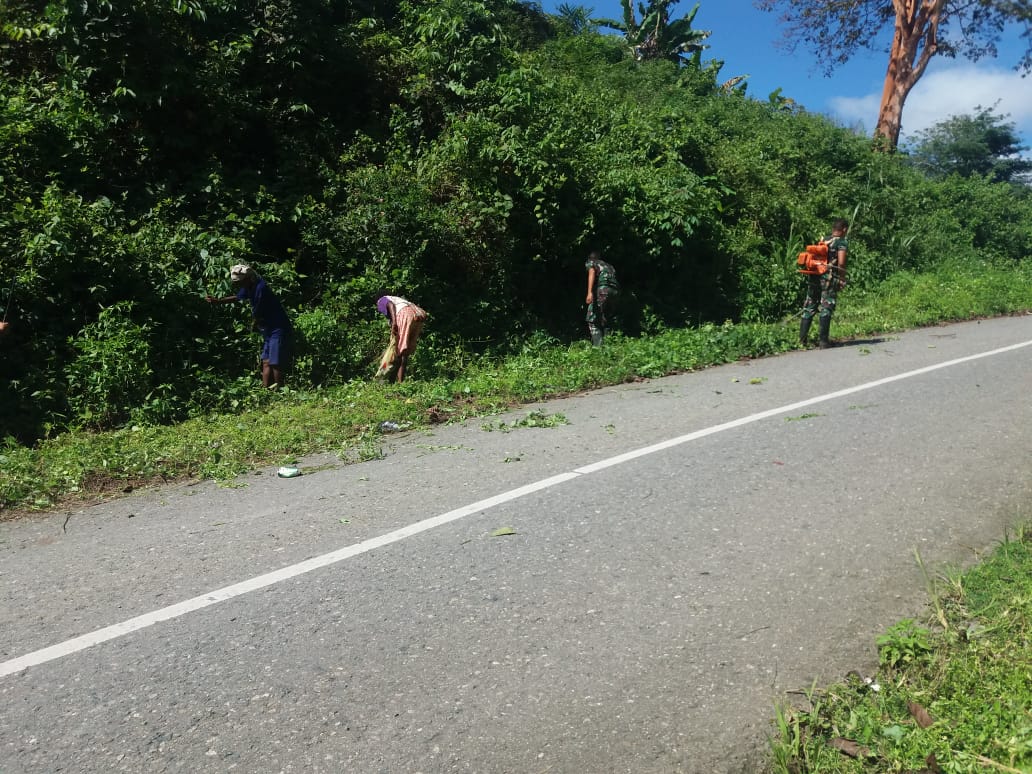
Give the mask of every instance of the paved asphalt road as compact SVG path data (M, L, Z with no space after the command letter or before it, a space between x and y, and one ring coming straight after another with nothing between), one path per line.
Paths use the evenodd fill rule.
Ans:
M1032 320L1026 316L941 327L606 389L538 407L567 417L566 426L484 431L480 422L384 437L385 460L337 467L332 457L304 461L314 471L286 480L267 470L225 488L206 483L141 493L103 506L0 524L0 773L34 772L681 772L714 774L759 771L775 702L786 692L876 665L873 638L901 617L920 615L927 599L914 551L932 568L973 561L1029 513L1032 496L1032 345ZM531 407L491 421L526 416Z

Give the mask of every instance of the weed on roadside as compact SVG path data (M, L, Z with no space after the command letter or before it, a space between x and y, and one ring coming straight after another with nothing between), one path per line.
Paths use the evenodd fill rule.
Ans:
M1032 772L1032 604L1032 528L1024 527L1014 539L1006 539L989 558L966 572L938 576L926 623L905 618L876 639L880 664L878 676L863 678L854 672L841 682L820 691L811 688L803 701L787 701L776 708L770 767L777 774L909 772L940 774L983 771Z

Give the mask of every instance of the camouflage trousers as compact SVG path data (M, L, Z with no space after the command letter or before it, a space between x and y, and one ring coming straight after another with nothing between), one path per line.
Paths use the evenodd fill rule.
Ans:
M831 318L836 305L838 286L837 273L831 266L828 271L821 275L808 275L807 293L802 312L802 319L809 320L819 313L819 318L823 320Z
M596 290L593 302L587 306L586 320L589 332L593 337L604 335L607 327L607 321L606 314L617 292L604 286Z

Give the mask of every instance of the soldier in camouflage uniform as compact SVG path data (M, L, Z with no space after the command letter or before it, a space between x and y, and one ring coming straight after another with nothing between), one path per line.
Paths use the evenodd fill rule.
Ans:
M807 295L803 306L800 330L800 341L805 347L814 315L819 312L819 348L823 349L832 346L829 337L831 319L836 305L837 292L846 286L846 265L848 246L846 235L848 231L848 222L844 219L838 219L833 224L832 234L822 241L828 245L828 269L822 274L811 274L807 276Z
M607 326L606 313L608 305L619 290L614 267L602 259L600 251L594 250L589 255L585 265L588 273L586 303L587 307L586 321L593 346L600 346L603 342Z

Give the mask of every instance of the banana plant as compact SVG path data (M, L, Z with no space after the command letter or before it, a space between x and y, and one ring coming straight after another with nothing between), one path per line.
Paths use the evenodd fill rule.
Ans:
M594 21L601 26L616 30L622 33L636 60L640 61L664 59L680 63L685 57L697 54L708 47L702 43L712 32L692 29L691 25L699 8L699 3L685 17L670 21L670 8L679 0L650 0L646 3L638 1L636 17L633 0L621 0L624 20L600 19Z

